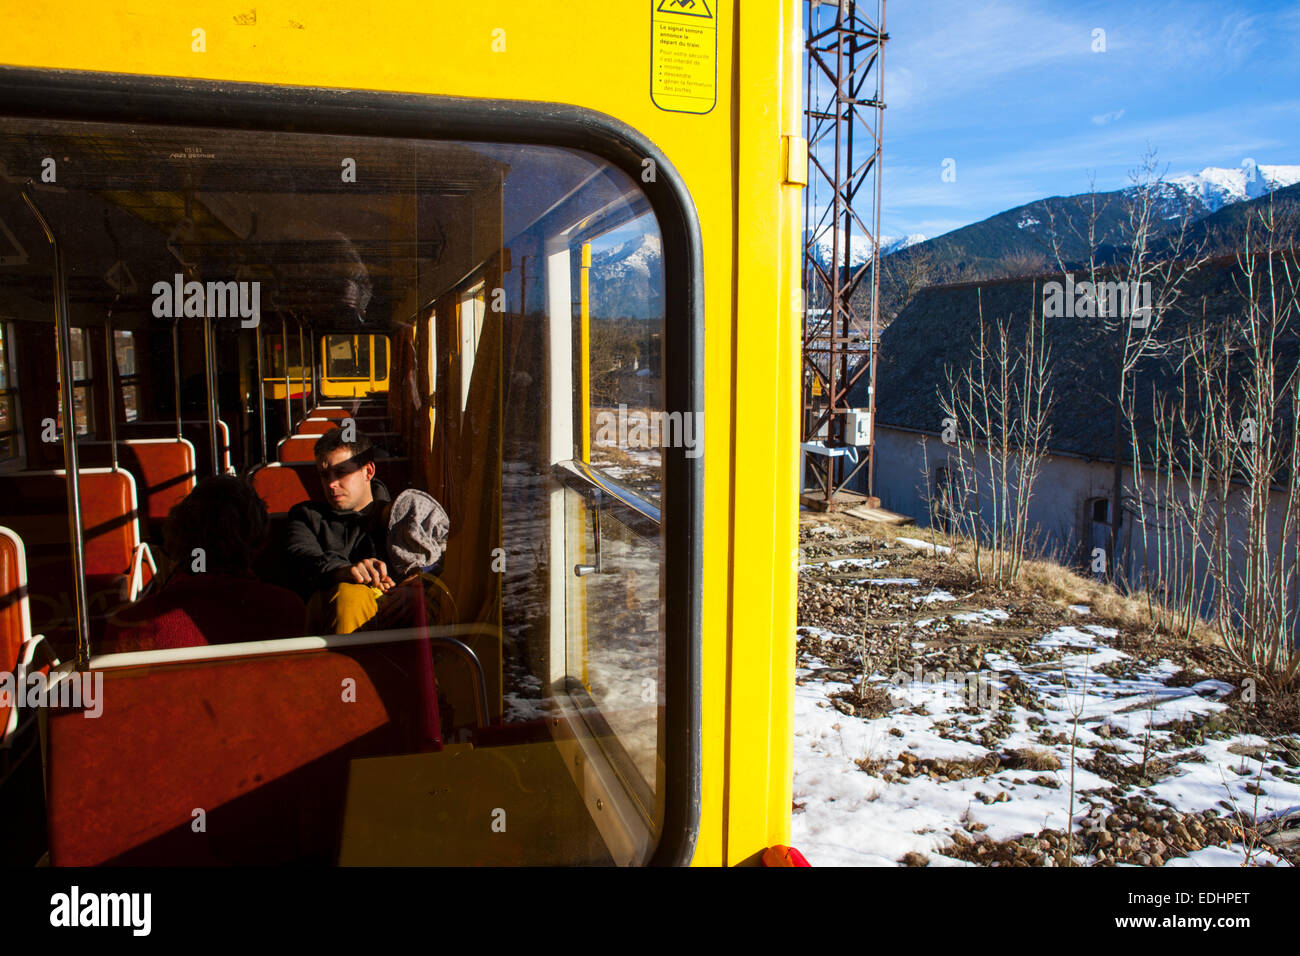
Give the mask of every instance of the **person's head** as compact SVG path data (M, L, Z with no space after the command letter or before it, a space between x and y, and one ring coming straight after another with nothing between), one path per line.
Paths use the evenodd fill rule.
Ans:
M407 489L399 494L389 506L387 544L394 578L399 580L414 573L430 569L441 559L445 551L449 532L449 518L440 504L429 493L416 489Z
M375 473L372 443L355 428L351 429L350 441L346 441L343 428L335 427L321 436L313 447L318 473L329 505L338 511L360 511L373 501L371 483Z
M164 530L165 549L182 571L235 574L248 573L267 538L269 521L266 505L247 481L224 475L201 479L188 496L171 509Z

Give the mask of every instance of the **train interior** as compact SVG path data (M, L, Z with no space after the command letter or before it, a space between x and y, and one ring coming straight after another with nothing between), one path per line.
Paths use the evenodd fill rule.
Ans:
M642 863L654 852L665 813L660 460L654 443L609 438L600 425L662 408L663 278L657 259L659 226L635 180L591 154L559 147L0 119L0 667L15 692L1 698L0 801L6 862L47 865L305 863L379 864ZM287 512L302 500L324 501L313 449L321 434L348 423L376 445L376 476L390 491L427 490L451 518L434 623L400 629L249 642L241 636L240 595L232 588L229 619L202 646L118 653L107 639L108 622L182 572L163 539L168 513L209 475L242 475L267 505L272 531L254 569L262 582L283 583ZM31 706L23 687L69 685L102 674L98 700Z

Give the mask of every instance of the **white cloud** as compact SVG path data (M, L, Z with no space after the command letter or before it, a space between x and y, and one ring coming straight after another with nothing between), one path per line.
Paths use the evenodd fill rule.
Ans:
M1125 113L1124 108L1116 111L1095 115L1091 117L1091 121L1094 125L1103 126L1118 120L1123 117Z

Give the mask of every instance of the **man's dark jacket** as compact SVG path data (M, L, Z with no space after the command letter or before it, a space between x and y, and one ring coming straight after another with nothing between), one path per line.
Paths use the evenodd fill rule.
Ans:
M334 584L334 574L367 558L378 558L387 564L386 529L383 520L383 511L392 498L383 483L376 479L371 482L372 503L360 511L338 511L323 503L308 501L294 506L289 512L286 544L292 587L305 598Z

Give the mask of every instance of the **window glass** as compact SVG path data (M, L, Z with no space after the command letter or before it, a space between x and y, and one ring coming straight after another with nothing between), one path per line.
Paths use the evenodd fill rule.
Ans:
M368 379L370 372L370 336L360 335L331 335L326 337L327 356L326 377L333 379Z
M590 461L604 473L655 502L660 496L661 444L670 438L657 411L662 408L662 288L661 247L649 213L592 238L585 253L591 265L582 267L583 250L577 252L580 307L584 288L587 300L588 356Z
M116 371L122 398L124 421L131 422L139 419L139 391L135 347L135 333L129 330L114 330L114 346Z
M289 458L311 442L280 439L304 418L300 327L322 336L324 378L366 382L334 393L361 433L374 437L376 475L394 497L409 489L432 495L449 517L445 537L430 554L431 510L373 539L401 591L367 595L376 605L343 623L335 585L278 550L241 574L239 597L193 627L210 629L196 645L269 639L270 603L257 614L253 580L299 592L317 643L301 653L240 655L238 664L190 660L137 667L128 679L148 681L151 702L176 692L179 716L194 696L177 674L201 670L217 701L225 681L238 682L242 711L195 712L170 729L189 748L232 746L219 765L254 766L267 754L287 754L281 770L239 785L238 803L290 816L227 858L269 862L305 860L368 864L646 863L664 835L667 752L663 447L673 440L663 415L664 294L661 235L639 180L582 151L556 147L0 119L0 167L30 169L32 156L58 156L79 174L32 195L68 252L76 309L121 323L113 342L126 420L155 439L173 435L172 327L182 330L175 389L200 461L210 456L206 409L215 398L236 469L250 471L266 436L268 466L253 471L253 485L281 524L306 494L323 506L327 484ZM149 813L203 805L209 778L190 775L132 728L131 694L115 695L111 670L104 698L121 701L94 724L112 740L141 740L130 761L150 783ZM158 834L190 827L190 819L115 819L130 802L104 766L77 783L105 832ZM77 433L94 431L94 335L74 328L71 353ZM49 263L35 263L3 300L27 323L51 323ZM15 187L0 180L0 216L29 249L47 247ZM35 594L35 624L69 660L67 602ZM101 279L121 258L141 292L123 296ZM264 347L262 407L246 388L256 377L254 306ZM216 396L209 396L203 310L212 321ZM16 515L0 506L0 522L60 528L50 515ZM41 411L58 407L56 381L34 381ZM218 842L242 839L232 828L210 827ZM115 641L95 626L96 654ZM344 677L356 691L338 710ZM14 415L0 394L0 424ZM354 164L357 186L339 176Z

